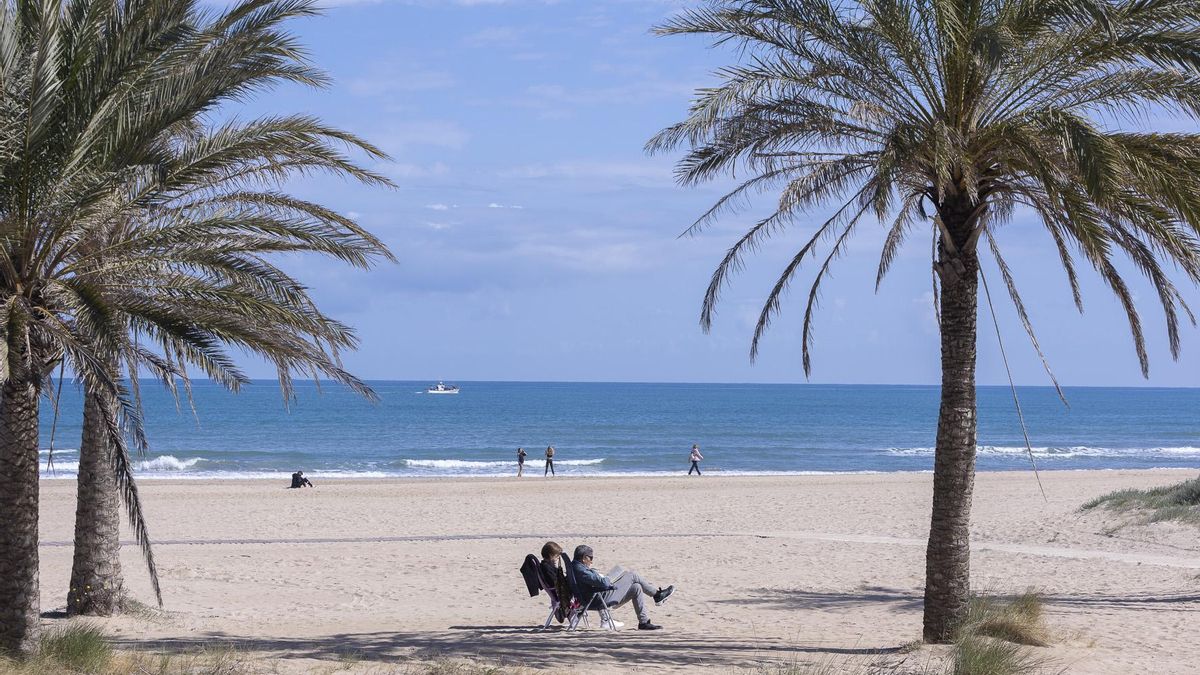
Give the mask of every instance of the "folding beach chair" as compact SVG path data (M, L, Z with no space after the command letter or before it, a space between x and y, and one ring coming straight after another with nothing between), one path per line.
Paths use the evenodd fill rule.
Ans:
M540 564L537 568L537 575L542 590L546 593L550 600L550 611L542 627L544 631L549 628L557 613L561 610L569 626L574 617L574 609L570 598L560 598L553 579L547 578Z
M571 561L567 554L562 554L568 584L577 604L577 609L569 621L567 630L577 630L581 621L586 627L591 628L588 612L594 610L599 613L601 620L601 627L608 630L616 630L609 608L603 597L605 592L597 592L585 595L579 584L571 565Z

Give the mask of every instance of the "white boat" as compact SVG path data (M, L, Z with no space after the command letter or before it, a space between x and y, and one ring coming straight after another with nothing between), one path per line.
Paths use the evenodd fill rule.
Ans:
M440 381L435 385L429 386L426 390L426 394L459 394L459 387L454 385L447 385Z

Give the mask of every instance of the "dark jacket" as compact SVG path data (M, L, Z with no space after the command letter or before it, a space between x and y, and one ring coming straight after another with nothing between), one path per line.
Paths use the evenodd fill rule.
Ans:
M569 604L571 596L568 583L563 569L547 560L543 560L540 562L543 578L550 582L554 589L555 593L562 603Z
M584 601L595 593L611 590L615 587L597 572L578 561L572 561L571 563L579 593Z
M539 562L537 557L532 554L528 554L525 558L520 568L520 572L526 584L530 597L536 597L540 592L541 585L538 576L538 568Z

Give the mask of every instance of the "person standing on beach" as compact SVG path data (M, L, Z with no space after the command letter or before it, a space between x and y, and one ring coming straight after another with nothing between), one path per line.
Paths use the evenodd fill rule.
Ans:
M519 447L517 451L518 471L517 477L521 477L523 473L523 467L527 453L523 449Z
M694 470L697 475L702 475L699 465L699 461L703 460L703 456L700 452L698 444L693 444L690 455L691 467L688 473L689 477Z
M556 475L554 469L553 458L555 454L555 450L553 446L548 446L545 455L545 467L544 476L549 475Z

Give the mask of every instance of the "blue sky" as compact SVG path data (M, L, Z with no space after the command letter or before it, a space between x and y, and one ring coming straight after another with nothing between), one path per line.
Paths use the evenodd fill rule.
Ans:
M798 223L754 256L723 297L714 330L706 336L698 326L699 303L713 268L736 237L768 203L727 218L697 238L676 238L730 183L685 189L672 183L670 157L646 157L641 147L654 132L683 117L693 89L713 82L711 71L738 58L732 51L711 49L700 39L652 37L648 29L683 3L651 0L432 0L336 4L321 17L293 24L317 62L336 79L329 90L282 88L236 112L241 115L311 112L380 144L395 160L377 167L400 185L397 191L370 189L329 178L311 178L290 186L297 193L352 214L390 245L400 262L364 272L313 259L290 261L327 311L357 328L363 347L345 360L354 373L373 379L803 382L799 329L813 269L800 273L755 365L746 356L757 312L776 275L820 218ZM930 301L929 238L913 237L877 295L873 284L884 227L864 228L823 288L815 333L813 383L935 383L939 380L937 335ZM1077 314L1050 239L1029 215L1020 215L997 235L1024 295L1048 358L1063 385L1200 386L1200 330L1186 328L1182 360L1171 362L1153 291L1134 280L1151 347L1151 380L1142 380L1123 313L1090 269L1082 269L1085 315ZM991 266L987 268L1017 383L1042 385L1047 381ZM990 317L980 318L979 381L988 385L1006 382ZM1177 120L1151 120L1151 125L1191 128ZM270 369L251 366L253 375L270 377Z

